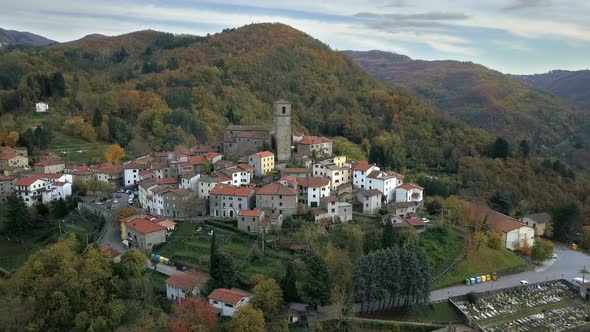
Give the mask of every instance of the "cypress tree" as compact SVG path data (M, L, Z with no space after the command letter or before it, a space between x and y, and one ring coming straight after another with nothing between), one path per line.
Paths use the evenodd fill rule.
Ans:
M308 258L306 262L308 272L305 281L303 288L304 296L307 302L314 305L326 305L330 303L332 288L328 266L321 258L314 255Z
M383 229L382 240L382 245L383 249L389 248L393 246L395 243L393 227L391 221L387 220L385 224Z
M290 302L297 301L299 297L297 292L296 283L296 277L294 269L292 263L289 262L286 267L286 271L285 275L282 280L281 285L282 290L285 301Z

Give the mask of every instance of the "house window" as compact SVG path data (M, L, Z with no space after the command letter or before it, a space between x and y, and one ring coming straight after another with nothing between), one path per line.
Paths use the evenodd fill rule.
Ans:
M284 105L282 108L282 114L286 114L286 108Z

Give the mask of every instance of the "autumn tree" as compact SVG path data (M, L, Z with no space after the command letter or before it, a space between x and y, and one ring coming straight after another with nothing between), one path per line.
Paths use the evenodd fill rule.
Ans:
M206 299L202 298L189 297L173 304L173 314L169 324L169 330L172 332L192 332L194 331L205 332L213 330L217 321L217 314L213 308L209 304Z
M255 309L252 305L246 304L238 309L235 313L231 321L231 331L252 332L259 332L265 330L265 324L263 312L259 309Z
M107 163L116 164L114 165L119 164L119 163L125 156L125 150L120 145L116 144L111 144L113 145L109 145L109 146L105 152L105 160Z
M489 236L488 241L488 245L490 248L498 250L503 248L502 236L501 235L499 232L492 232Z
M554 247L552 242L544 240L538 237L532 247L531 254L531 258L536 262L540 263L545 261L551 258L554 250Z
M8 146L12 147L16 146L17 142L18 142L20 137L19 133L15 131L11 131L6 137L4 140L4 143Z
M283 296L281 288L275 280L271 278L267 278L258 282L254 289L254 296L250 302L254 308L259 309L264 313L267 319L270 319L277 316L283 301Z
M117 225L119 224L121 219L132 216L138 214L138 212L134 209L130 207L123 206L119 206L115 211L113 217L113 223Z

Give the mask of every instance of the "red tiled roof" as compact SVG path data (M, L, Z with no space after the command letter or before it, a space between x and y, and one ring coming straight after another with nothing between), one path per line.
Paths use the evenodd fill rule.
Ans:
M7 181L14 180L14 178L12 177L0 175L0 181Z
M304 136L298 143L297 141L298 144L307 145L323 143L327 143L332 142L331 140L325 137L309 136Z
M420 193L413 193L412 196L414 198L418 198L420 195Z
M296 178L291 176L283 176L278 180L281 181L285 181L297 184L298 182Z
M177 183L176 179L172 178L162 178L160 179L156 179L157 184L177 184Z
M279 195L294 196L298 194L297 190L294 189L283 185L279 183L275 182L272 183L264 186L256 191L257 196L258 195Z
M381 175L381 171L373 171L366 176L370 178L376 179Z
M209 299L217 300L218 301L235 305L238 304L241 299L248 296L248 294L240 291L237 291L224 288L220 288L215 290L209 295Z
M36 181L40 179L39 176L30 176L32 177L27 177L18 179L15 184L17 186L29 186L33 184Z
M418 184L410 183L406 183L399 187L400 188L407 190L416 189L421 190L425 189L423 187L416 185Z
M53 185L56 186L61 186L59 187L64 186L68 183L66 182L54 182Z
M149 165L146 163L135 161L131 161L129 162L124 164L123 167L125 169L144 169L149 168Z
M354 164L352 168L353 170L365 172L369 170L373 165L366 162L358 162Z
M468 214L466 218L477 219L480 221L486 220L486 222L490 224L497 230L508 233L513 230L523 227L527 227L532 228L523 223L511 217L498 212L486 207L473 203L464 203L464 209L466 209Z
M237 167L242 169L243 170L248 171L252 171L253 169L253 167L247 164L241 163L237 165Z
M210 160L221 155L220 153L216 152L208 152L204 154L205 158L209 159Z
M240 210L238 213L239 216L254 217L261 217L263 213L263 211L257 210Z
M202 165L206 163L207 159L205 156L192 156L188 158L188 162L192 165Z
M209 277L207 273L197 270L189 270L189 271L177 274L165 280L166 283L174 286L184 290L191 289L197 287L202 290L208 278Z
M425 224L426 223L422 220L418 218L412 218L408 219L404 219L404 221L408 224L413 227L424 226Z
M0 155L0 159L5 160L9 160L16 157L18 155L14 153L7 153L9 154L4 154Z
M264 158L273 156L275 155L271 152L267 151L261 151L263 152L258 152L253 155L255 155L261 158Z
M322 177L305 177L299 179L298 182L299 185L305 187L320 187L329 185L330 181L328 178Z
M215 186L210 192L211 195L217 195L236 196L248 197L254 190L253 188L247 187L237 187L225 184L220 183Z
M107 245L103 245L100 249L102 253L104 253L108 255L112 258L122 255L120 254L122 253L113 248Z
M128 220L130 221L126 222L127 227L128 227L140 233L144 234L151 233L159 231L165 231L166 227L161 226L157 224L141 218L135 218L137 219Z

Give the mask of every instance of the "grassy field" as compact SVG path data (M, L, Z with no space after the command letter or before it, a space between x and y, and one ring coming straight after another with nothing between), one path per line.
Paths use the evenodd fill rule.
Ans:
M0 266L11 272L13 272L24 263L29 256L49 244L58 240L59 236L59 227L56 221L49 221L42 227L34 229L27 234L17 238L5 239L0 239ZM89 242L92 242L97 231L95 224L78 217L66 218L66 222L61 224L63 233L70 232L75 233L80 240L84 242L87 237Z
M526 264L522 259L515 254L505 249L497 250L490 248L486 246L482 246L478 251L465 258L447 273L435 282L432 288L437 289L460 284L469 277L486 274L491 274L497 271L501 276L503 272L523 266Z
M386 320L420 322L433 322L437 323L454 322L461 322L461 319L456 312L448 302L440 302L442 303L437 303L409 309L407 310L388 312L367 314L361 316L364 318Z
M431 223L425 232L420 235L420 245L425 251L429 259L431 272L435 273L447 266L460 254L464 245L463 237L463 233L455 228L448 226L438 225L434 223Z
M72 137L56 131L53 136L49 149L62 157L67 163L84 164L91 162L100 162L104 160L104 152L107 146L106 144L98 142L88 142L76 137Z
M242 285L251 285L254 274L260 274L272 277L278 277L284 273L284 263L294 257L287 252L278 252L268 249L266 255L262 256L256 241L244 235L221 229L216 229L216 238L218 245L218 251L230 255L233 260L234 268L238 269L237 280ZM208 234L209 226L204 226L202 232L196 232L196 225L188 223L178 223L176 231L171 236L168 242L157 253L163 256L171 258L182 264L207 271L209 262L210 238Z
M165 280L168 279L168 276L156 271L152 270L148 270L146 273L152 282L152 284L156 290L156 291L166 293L166 289Z

